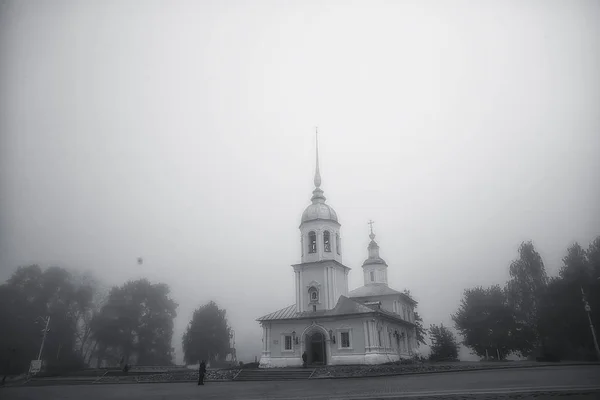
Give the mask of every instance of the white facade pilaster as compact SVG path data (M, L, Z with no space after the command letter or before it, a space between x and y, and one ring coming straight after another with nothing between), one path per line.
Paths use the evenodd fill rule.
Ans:
M331 290L331 284L330 267L325 267L324 276L325 274L325 286L324 291L326 294L326 299L325 308L330 310L331 306L331 293L330 288Z
M295 271L295 284L296 294L295 298L296 304L296 312L300 312L301 311L300 306L301 301L300 298L301 292L300 294L301 289L300 280L300 273L299 271Z
M370 343L370 337L368 333L368 321L364 320L366 321L363 321L364 336L365 344L365 350L368 351L369 351L371 346Z
M304 277L302 272L304 271L300 270L299 281L300 285L299 296L300 294L299 304L300 312L301 312L305 311L306 307L305 300L305 296L306 296L304 288Z

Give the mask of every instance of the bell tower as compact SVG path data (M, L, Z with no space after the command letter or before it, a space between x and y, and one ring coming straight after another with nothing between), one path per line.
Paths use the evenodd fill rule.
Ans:
M296 307L298 312L330 309L334 307L340 295L348 295L348 273L350 269L342 264L342 248L340 226L337 214L333 208L326 203L326 199L321 188L321 178L319 166L318 139L317 135L316 148L316 164L314 180L315 189L311 198L311 203L303 212L300 225L301 263L294 266L296 283Z

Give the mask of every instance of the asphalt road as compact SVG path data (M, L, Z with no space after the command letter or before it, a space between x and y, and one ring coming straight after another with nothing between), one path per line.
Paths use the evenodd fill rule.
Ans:
M584 392L586 387L588 394L573 395L566 399L591 400L600 398L600 366L565 366L441 373L421 375L347 379L334 379L276 382L236 382L208 383L204 386L197 386L192 383L130 384L23 387L12 387L0 389L0 399L5 400L43 399L88 400L110 399L115 400L186 400L209 399L213 400L228 399L252 400L257 399L333 399L396 398L403 397L447 399L520 399L533 398L534 393L538 394L535 400L546 398L559 399L553 396L545 395L538 396L540 392L553 392L567 394L563 390L580 389L576 392ZM598 388L597 392L589 394L591 387ZM514 393L527 393L519 397Z

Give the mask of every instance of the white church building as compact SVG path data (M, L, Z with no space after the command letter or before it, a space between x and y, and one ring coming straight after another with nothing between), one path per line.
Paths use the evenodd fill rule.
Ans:
M348 291L348 276L351 269L342 263L341 228L336 212L326 202L321 185L317 150L317 156L312 203L303 212L299 228L301 233L301 263L293 265L295 286L295 304L271 313L258 319L263 329L262 339L263 343L260 368L303 366L302 354L306 353L308 365L378 364L397 360L411 356L417 347L414 313L415 302L411 297L388 286L387 275L388 264L379 256L379 246L375 241L372 226L368 248L368 257L363 264L364 286Z

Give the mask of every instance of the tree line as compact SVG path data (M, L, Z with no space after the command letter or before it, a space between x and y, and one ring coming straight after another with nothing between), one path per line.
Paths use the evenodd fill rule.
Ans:
M46 371L62 372L90 367L98 368L106 366L119 367L126 365L170 365L174 363L173 333L178 304L171 298L169 286L163 283L152 283L145 279L133 280L105 291L92 275L72 272L60 267L40 268L37 264L18 268L0 288L0 374L14 374L26 372L32 360L37 359L43 342L43 350L41 355ZM215 302L210 302L195 311L182 340L185 361L192 364L204 359L208 361L224 361L230 351L229 344L230 327L227 322L225 310L219 309ZM49 317L48 330L43 341L46 322Z
M600 309L600 237L596 237L585 250L577 242L568 248L557 277L548 277L542 258L531 241L522 243L519 249L519 257L509 265L510 278L504 286L496 285L485 288L480 286L465 290L458 309L452 318L456 328L463 337L463 344L480 357L503 360L511 354L531 358L554 360L564 359L575 360L593 360L597 359L586 303L590 306L592 323L597 326Z
M0 330L0 370L4 373L22 373L28 370L30 361L38 358L47 319L49 320L41 358L44 362L47 370L61 371L82 368L86 366L119 365L130 363L149 365L164 365L173 363L173 349L171 345L173 333L173 321L176 315L177 304L170 297L169 287L165 284L153 284L145 279L131 281L103 292L97 281L90 275L74 273L59 267L52 267L42 270L37 264L18 268L8 280L0 286L0 322L3 326Z
M51 318L42 355L47 370L63 370L91 367L133 365L168 365L174 363L173 330L178 305L171 297L168 285L140 279L103 291L91 275L70 272L60 266L43 269L36 265L18 268L0 288L0 372L5 373L20 373L28 370L30 361L38 358L46 318ZM519 249L519 257L509 265L510 279L503 285L465 289L459 308L451 317L463 339L462 343L479 356L503 360L511 354L532 358L539 357L579 360L592 360L596 358L585 301L597 315L600 310L600 236L585 249L576 243L567 250L558 276L548 277L541 257L531 241L522 243ZM225 311L212 301L195 310L182 339L184 361L191 365L203 360L215 363L223 363L232 350L230 346L230 330ZM432 344L432 359L457 359L457 343L451 332L442 325L423 329L422 318L415 313L418 343L425 343L425 336L429 333ZM599 320L592 314L592 323Z

